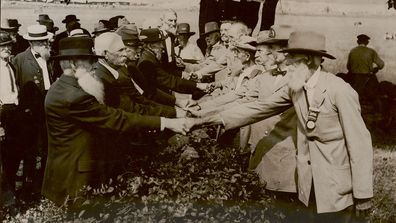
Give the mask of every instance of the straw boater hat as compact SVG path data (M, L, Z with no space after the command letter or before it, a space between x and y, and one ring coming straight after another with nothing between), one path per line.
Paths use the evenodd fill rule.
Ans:
M0 26L1 30L10 31L14 31L18 30L21 25L21 23L20 25L17 19L5 19L3 20L2 21Z
M53 34L47 31L47 30L46 26L36 24L38 25L32 25L28 27L27 32L28 30L27 34L24 35L23 38L29 41L47 40L52 38L53 36Z
M205 36L211 33L215 32L219 32L220 30L219 26L217 22L207 22L204 27L204 33L200 35L203 36Z
M195 32L190 32L190 25L187 23L179 23L177 26L176 35L187 35L191 36L195 34Z
M288 43L288 48L284 49L285 50L280 50L280 52L292 53L299 53L317 55L329 58L330 59L335 59L335 57L327 53L326 50L325 44L326 40L324 35L315 32L307 31L299 31L291 33Z
M151 29L144 29L141 31L139 39L143 42L145 43L148 42L156 42L163 41L165 38L161 31L159 29L155 28Z
M287 45L290 34L296 30L291 26L287 25L274 25L268 30L267 30L259 32L257 39L257 43L260 44L266 44L270 45L272 44Z
M13 44L13 40L11 38L10 34L8 32L4 31L0 31L0 46L4 46Z
M60 40L60 42L59 47L60 45L59 54L57 55L52 57L52 58L57 59L61 59L73 57L85 57L102 58L102 56L95 55L92 49L93 49L94 44L92 38L86 37L68 37Z
M118 35L120 35L123 41L126 46L138 46L142 45L142 44L139 39L139 35L137 27L135 24L128 24L122 26L115 31Z

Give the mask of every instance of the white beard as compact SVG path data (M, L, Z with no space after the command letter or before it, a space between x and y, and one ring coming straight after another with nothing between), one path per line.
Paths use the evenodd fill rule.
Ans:
M92 96L95 97L100 104L104 104L104 90L103 83L94 76L93 72L89 72L84 69L80 68L77 68L75 72L75 77L77 78L79 86L87 93Z
M289 79L288 84L289 88L294 92L298 92L298 91L302 90L303 87L305 83L309 76L310 72L308 68L305 64L300 64L298 66L287 71L287 75Z

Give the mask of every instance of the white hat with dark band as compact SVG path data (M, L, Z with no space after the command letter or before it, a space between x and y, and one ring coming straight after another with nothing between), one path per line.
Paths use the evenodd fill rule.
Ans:
M28 27L27 32L28 30L27 34L24 35L23 38L29 41L47 40L53 37L53 34L49 32L47 32L47 30L46 26L42 25L32 25Z

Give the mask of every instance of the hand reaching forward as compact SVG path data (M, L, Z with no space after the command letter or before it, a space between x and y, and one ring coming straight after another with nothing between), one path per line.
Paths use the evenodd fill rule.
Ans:
M187 127L186 119L184 118L168 119L170 118L162 118L160 119L164 122L162 124L164 127L165 128L177 133L179 133L183 135L187 135L185 134L190 130Z

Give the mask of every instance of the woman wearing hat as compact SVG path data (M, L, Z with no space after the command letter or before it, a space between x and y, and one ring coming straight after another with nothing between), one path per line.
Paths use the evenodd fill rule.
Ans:
M299 199L305 206L303 217L308 217L301 222L350 222L355 208L359 214L367 213L371 206L370 200L373 196L373 151L370 134L365 125L360 113L360 107L357 94L351 87L339 78L332 74L321 70L322 57L333 59L335 58L325 51L325 36L314 32L294 32L290 35L288 48L283 51L288 53L288 60L291 66L287 74L290 78L289 82L265 100L259 100L236 107L231 111L224 111L217 115L192 121L191 125L207 123L224 125L226 130L231 129L253 123L280 113L293 106L297 115L297 161L298 193Z

